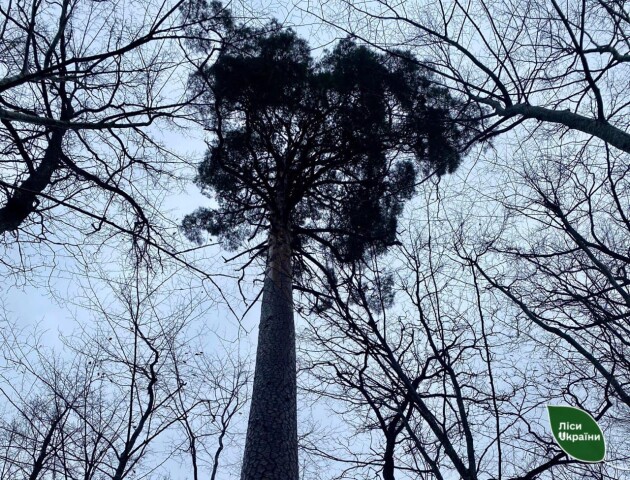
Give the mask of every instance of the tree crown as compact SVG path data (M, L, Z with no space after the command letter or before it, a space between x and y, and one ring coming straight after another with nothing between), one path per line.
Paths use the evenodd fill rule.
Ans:
M200 241L202 231L221 237L233 249L262 231L280 229L289 231L295 254L305 253L308 243L316 242L327 246L337 261L353 261L361 257L369 246L382 250L395 241L397 219L405 202L413 195L418 171L422 169L441 175L454 170L460 162L461 147L471 131L455 121L456 111L466 114L466 108L453 99L446 90L432 84L425 71L405 52L389 55L377 53L349 38L339 42L334 49L316 60L312 58L308 44L293 31L271 21L264 29L236 26L214 64L201 69L190 78L195 95L201 93L204 103L198 107L206 118L208 128L216 134L198 172L197 183L219 203L217 209L200 209L185 218L183 227L190 237Z

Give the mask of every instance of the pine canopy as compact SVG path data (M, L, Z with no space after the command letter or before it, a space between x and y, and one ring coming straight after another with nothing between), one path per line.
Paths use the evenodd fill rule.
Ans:
M203 230L223 239L229 248L237 249L244 240L280 227L290 232L294 256L298 256L314 242L324 245L337 261L348 262L360 259L368 246L382 250L395 241L397 222L405 201L413 195L419 171L441 174L453 171L459 164L461 147L472 131L453 120L465 117L465 107L455 101L446 90L432 84L423 68L404 51L394 55L379 54L349 39L341 40L333 50L316 60L312 56L308 44L293 31L272 22L262 29L234 27L216 62L193 76L191 82L194 93L200 93L205 103L200 107L215 137L199 170L197 181L203 191L218 202L217 209L200 209L184 219L184 229L190 237L200 241Z

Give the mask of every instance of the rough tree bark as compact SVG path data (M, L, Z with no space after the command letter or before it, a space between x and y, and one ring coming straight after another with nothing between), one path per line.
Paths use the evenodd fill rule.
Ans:
M240 480L298 480L298 475L296 377L295 331L292 292L292 255L289 228L272 228L269 233L269 248L263 290L254 382L242 471Z
M16 230L36 208L37 197L50 183L53 175L59 166L62 153L62 142L65 134L65 130L55 128L52 132L43 157L40 163L22 183L9 195L5 205L0 208L0 235L6 232Z

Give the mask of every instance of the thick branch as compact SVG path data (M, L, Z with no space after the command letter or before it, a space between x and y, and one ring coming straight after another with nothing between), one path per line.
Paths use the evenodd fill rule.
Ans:
M520 104L504 107L492 100L477 99L493 107L498 115L505 117L521 116L525 118L554 123L592 135L621 150L630 153L630 134L612 125L608 122L586 117L582 115L574 113L569 110L557 110L526 104Z
M59 166L62 153L62 140L66 131L58 129L53 131L42 160L38 166L30 176L23 182L15 187L13 194L9 194L8 200L4 206L0 208L0 234L10 231L16 230L36 208L37 202L37 197L50 183L53 174Z

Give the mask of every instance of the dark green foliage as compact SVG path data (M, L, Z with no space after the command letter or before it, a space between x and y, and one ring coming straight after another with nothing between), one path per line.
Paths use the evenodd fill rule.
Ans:
M215 50L217 37L220 33L218 32L223 32L222 38L228 39L225 33L234 31L235 25L230 11L222 5L219 1L193 0L188 0L182 4L180 10L182 26L185 28L189 44L195 49L209 54Z
M405 201L413 195L418 171L442 174L453 171L459 163L461 146L471 135L454 121L454 113L465 116L465 109L449 96L448 92L431 84L422 68L404 51L395 56L379 54L346 38L320 60L313 60L306 42L290 30L272 22L262 29L233 27L216 62L200 71L190 79L193 95L201 94L200 111L207 116L208 127L217 134L199 170L197 181L205 193L214 197L220 206L214 211L198 210L184 220L184 229L190 238L200 241L202 231L224 239L229 247L237 248L242 241L274 228L291 231L294 255L299 259L314 241L324 246L338 262L359 260L369 246L381 252L395 241L397 222Z

